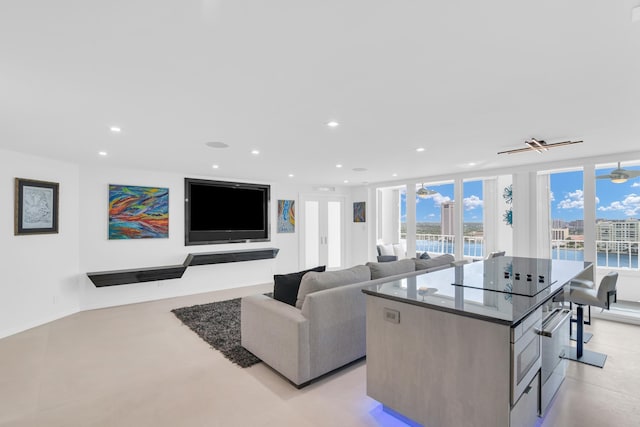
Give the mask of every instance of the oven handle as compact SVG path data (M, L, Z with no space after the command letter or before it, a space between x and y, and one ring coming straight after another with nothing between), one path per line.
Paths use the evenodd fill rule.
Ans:
M566 320L570 318L572 314L570 310L565 309L552 316L558 317L552 321L550 325L546 325L542 330L536 330L536 333L542 336L549 337L553 337L553 334L561 327L566 324Z

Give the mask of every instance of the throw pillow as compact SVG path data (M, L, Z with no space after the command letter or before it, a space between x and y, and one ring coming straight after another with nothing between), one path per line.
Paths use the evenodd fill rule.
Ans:
M429 255L426 251L424 252L420 255L419 259L430 259L430 256Z
M321 273L315 272L310 272L304 275L301 281L295 306L301 310L306 295L314 292L341 286L364 282L371 280L371 273L369 267L363 265L359 265L347 269L335 271L330 271Z
M379 253L379 255L386 256L393 256L395 255L392 243L387 245L378 245Z
M314 268L298 272L282 275L274 275L274 285L273 298L280 301L288 304L294 306L296 305L296 299L302 278L306 273L311 271L320 272L324 272L327 266L319 266Z
M404 259L406 255L406 253L402 244L393 244L393 255L394 255L399 259Z

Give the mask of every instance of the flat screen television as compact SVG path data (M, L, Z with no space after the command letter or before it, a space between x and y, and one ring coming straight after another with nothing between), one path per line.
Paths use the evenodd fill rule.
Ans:
M185 178L185 245L193 245L266 241L270 241L270 220L269 216L270 186L266 185L206 180Z

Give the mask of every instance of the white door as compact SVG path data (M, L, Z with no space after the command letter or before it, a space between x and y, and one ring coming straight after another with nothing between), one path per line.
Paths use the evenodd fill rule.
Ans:
M339 269L344 267L345 249L344 228L344 207L345 203L344 198L335 196L302 195L301 200L301 205L299 214L301 219L300 238L301 255L300 260L302 270L326 264L327 269Z

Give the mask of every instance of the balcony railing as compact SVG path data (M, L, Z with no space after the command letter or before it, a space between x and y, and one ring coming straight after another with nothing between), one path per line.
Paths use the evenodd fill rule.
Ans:
M453 254L455 250L455 235L423 234L416 234L416 250L420 252L427 252L441 254L449 253ZM463 236L463 257L471 257L480 258L484 256L484 238L481 236ZM406 241L406 233L401 233L401 239Z
M610 241L596 240L597 260L597 266L601 267L619 269L631 269L638 270L638 247L639 243L636 241ZM552 240L552 259L584 260L584 241L580 240Z

